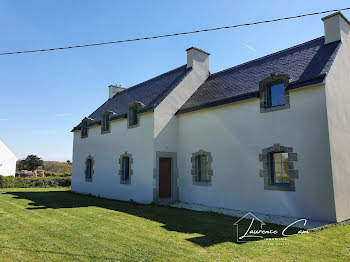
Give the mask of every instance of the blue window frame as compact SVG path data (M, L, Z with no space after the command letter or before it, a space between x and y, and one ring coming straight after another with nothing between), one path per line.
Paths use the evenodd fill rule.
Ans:
M271 182L272 185L283 186L289 186L290 184L290 178L288 173L289 167L288 157L288 153L279 152L269 153L270 160L270 164Z
M208 182L209 180L208 164L208 159L206 155L198 155L195 160L196 164L196 170L197 178L199 182Z
M285 105L285 92L284 83L280 83L282 82L278 83L275 83L268 86L266 92L266 107L269 108L278 106Z
M130 175L130 167L129 169L130 158L128 157L123 157L122 160L122 180L125 181L129 181Z

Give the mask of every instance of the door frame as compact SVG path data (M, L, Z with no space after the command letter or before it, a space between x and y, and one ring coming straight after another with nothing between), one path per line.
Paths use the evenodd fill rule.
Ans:
M174 201L179 200L178 176L177 157L177 153L175 152L158 152L160 151L156 152L156 164L154 169L153 180L153 202L162 202L163 198L159 198L159 159L162 158L170 158L171 160L171 197L169 198L164 198L165 201Z

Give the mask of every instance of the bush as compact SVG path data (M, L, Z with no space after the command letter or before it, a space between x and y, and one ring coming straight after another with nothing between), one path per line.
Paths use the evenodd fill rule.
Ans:
M53 177L41 178L43 177L37 178L25 178L21 177L3 176L0 175L0 188L21 188L42 187L67 187L71 185L71 177Z

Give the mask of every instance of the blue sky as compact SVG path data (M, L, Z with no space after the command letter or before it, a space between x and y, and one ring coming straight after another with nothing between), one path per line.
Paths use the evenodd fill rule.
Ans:
M186 49L191 46L195 46L211 53L210 60L210 71L215 72L315 38L324 35L321 15L301 19L171 38L97 47L43 53L5 56L0 56L0 88L1 92L0 115L0 138L20 159L30 154L36 154L46 160L66 160L72 158L72 128L104 102L108 97L108 84L118 84L128 87L177 67L186 63ZM56 47L78 44L111 41L244 23L331 9L350 7L349 1L329 1L319 0L315 1L295 0L291 2L279 1L102 1L77 0L73 1L34 1L0 0L0 52ZM345 10L344 14L349 18L350 12Z

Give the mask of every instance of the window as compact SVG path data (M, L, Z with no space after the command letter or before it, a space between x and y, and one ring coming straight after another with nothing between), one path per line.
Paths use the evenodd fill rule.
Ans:
M120 168L119 172L120 178L120 184L130 184L131 182L131 177L133 173L132 166L133 160L132 155L126 152L124 154L120 156L119 160Z
M122 180L124 181L128 181L130 176L130 171L129 166L130 158L128 157L123 157L122 160Z
M267 87L266 94L266 107L269 108L277 106L280 106L285 104L284 87L284 83L276 83L278 84L273 84Z
M81 137L84 138L88 136L88 131L87 122L85 121L83 121L81 127Z
M290 180L288 172L289 171L288 154L289 153L271 153L269 154L270 160L270 164L271 180L273 185L282 185L287 186L290 184Z
M144 105L142 103L138 102L134 102L129 105L127 113L127 122L128 128L133 128L139 126L140 122L140 118L139 114L140 110Z
M290 103L289 92L286 88L288 86L290 77L285 74L271 74L270 76L259 82L259 86L260 108L261 113L269 112L279 110L287 109L290 107Z
M110 132L110 114L106 113L102 116L102 120L101 133L106 133Z
M208 163L207 156L205 155L197 155L196 158L196 169L197 177L199 182L207 182L209 181L209 177L207 165Z
M206 186L211 186L211 182L213 173L212 168L211 170L212 157L210 152L207 152L201 149L197 152L192 154L191 163L192 161L192 168L191 172L193 180L193 184L195 185Z
M297 161L297 153L293 153L293 148L291 147L280 146L279 144L274 144L273 146L262 150L262 154L259 155L259 159L263 164L263 168L260 172L260 177L264 177L264 189L267 190L294 191L295 191L295 181L298 177L298 170L294 170L294 162Z
M92 176L94 172L93 169L94 161L92 157L90 156L88 156L85 162L85 179L87 182L91 182L92 180Z
M135 107L133 107L129 109L129 126L133 126L137 125L137 108Z

